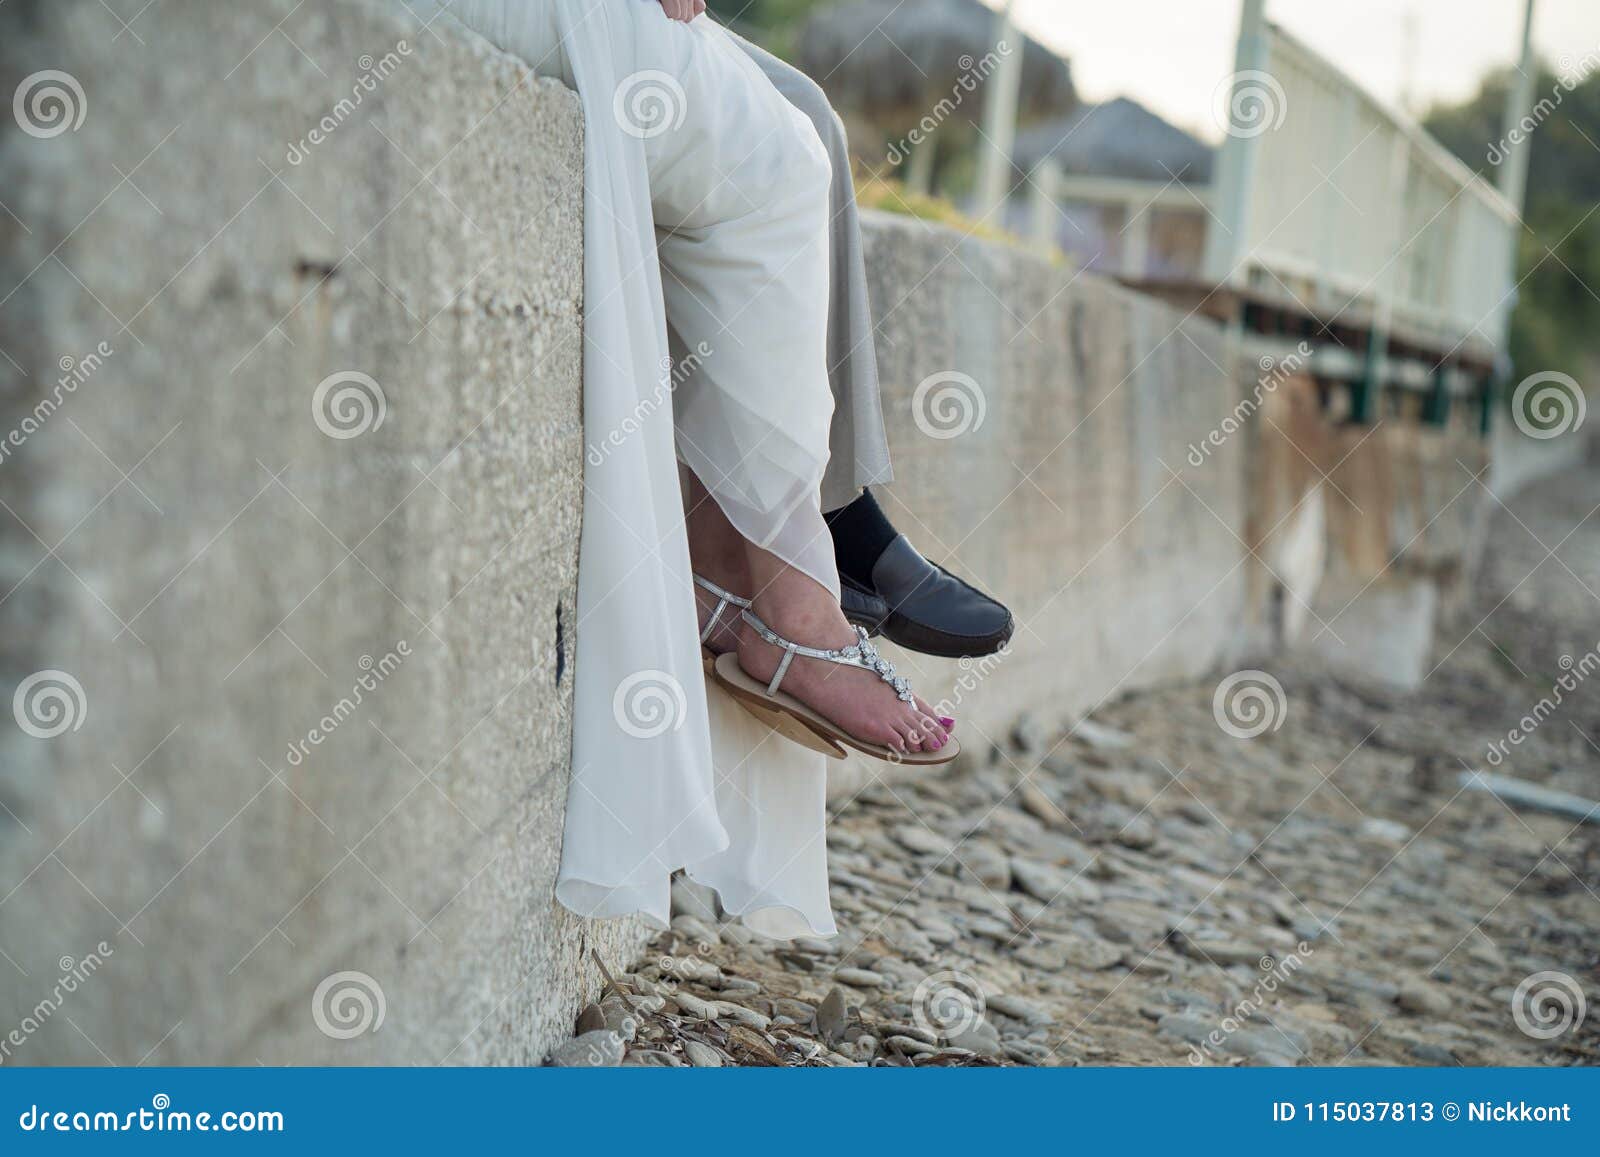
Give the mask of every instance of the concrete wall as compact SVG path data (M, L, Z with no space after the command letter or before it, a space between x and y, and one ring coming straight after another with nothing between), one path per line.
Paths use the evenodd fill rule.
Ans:
M1436 629L1464 600L1491 509L1489 446L1476 434L1476 415L1459 411L1447 426L1435 427L1392 415L1372 425L1334 425L1323 413L1311 380L1296 375L1266 393L1251 435L1249 542L1254 550L1251 589L1241 633L1246 650L1261 653L1289 647L1313 654L1335 669L1402 688L1418 686L1430 668Z
M15 1063L536 1063L595 983L589 947L620 961L643 941L637 925L582 923L551 903L566 789L580 483L581 120L574 95L456 32L418 31L395 5L163 0L123 33L96 0L0 8L0 87L9 95L34 69L63 69L80 83L87 107L79 128L43 140L22 132L8 109L0 141L0 233L0 439L56 391L64 357L93 370L0 463L0 1050ZM75 727L52 739L30 736L11 715L13 692L36 671L63 670L82 686ZM340 371L367 374L384 396L383 422L353 437L329 437L313 411L318 384ZM357 988L382 989L382 1025L342 1040L360 1022ZM327 397L320 422L342 434L357 415ZM321 144L303 141L324 116L333 126ZM377 72L358 105L337 106Z
M1468 595L1468 563L1486 532L1492 504L1487 487L1488 450L1470 420L1440 429L1393 421L1373 430L1351 427L1330 431L1323 497L1328 507L1329 568L1313 604L1313 617L1298 641L1340 668L1406 688L1419 686L1434 664L1433 645L1439 618L1451 614Z
M26 4L0 5L0 92L47 68L67 72L82 91L83 122L58 134L0 127L0 693L17 704L0 729L0 1061L23 1063L526 1063L538 1060L597 987L590 949L624 968L645 942L638 922L579 922L551 902L568 774L574 588L581 499L581 132L576 99L456 29L418 29L398 7L367 2L218 4L165 0L121 29L96 0ZM1292 435L1275 448L1260 421L1232 424L1250 382L1218 327L1031 254L905 219L869 215L866 238L896 482L883 496L919 547L1012 602L1021 625L1009 654L970 666L902 657L924 692L953 704L975 760L1021 731L1038 744L1109 696L1226 665L1241 648L1275 644L1266 607L1316 599L1336 548L1367 531L1306 497L1305 446L1337 449L1314 409L1279 416ZM834 790L854 791L868 768L844 764ZM1440 492L1429 484L1410 507L1425 519Z
M1226 437L1195 465L1189 451L1223 421L1241 394L1219 326L1022 249L965 238L948 229L885 214L867 214L867 258L895 483L881 492L892 517L926 555L1007 599L1020 623L1009 654L969 665L895 653L929 699L947 698L959 717L963 743L980 759L1023 718L1040 742L1106 698L1143 686L1200 674L1215 666L1233 644L1245 594L1245 435ZM835 795L846 795L882 768L852 759L829 780Z
M1496 410L1491 439L1492 468L1487 479L1490 489L1505 500L1523 487L1579 465L1597 452L1597 443L1593 425L1580 421L1576 427L1553 437L1542 439L1530 437L1521 431L1507 413L1507 406Z

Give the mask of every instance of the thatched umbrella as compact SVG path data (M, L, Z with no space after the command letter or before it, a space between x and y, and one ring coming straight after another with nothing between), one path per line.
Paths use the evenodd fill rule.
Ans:
M796 51L798 65L822 84L838 107L875 125L892 142L932 123L969 126L981 116L984 83L998 63L995 12L977 0L843 0L813 13L801 32ZM1023 54L1018 119L1067 115L1077 102L1068 63L1026 36L1019 47Z

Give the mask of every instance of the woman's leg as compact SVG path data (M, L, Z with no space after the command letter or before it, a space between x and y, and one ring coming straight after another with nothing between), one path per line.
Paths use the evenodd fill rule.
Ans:
M661 110L642 141L648 171L665 310L675 358L673 412L679 457L702 482L740 534L803 570L832 592L838 588L831 542L818 505L818 490L828 459L828 432L833 408L826 367L828 161L815 132L721 28L703 19L688 25L672 22L651 2L629 9L638 24L638 85L640 110ZM630 92L618 97L623 113L635 106Z
M753 588L746 552L747 543L737 532L706 489L692 473L684 471L687 533L693 572L726 591L745 596ZM739 643L740 621L737 612L725 606L712 632L702 643L716 655L736 649ZM695 591L699 626L703 632L718 606L719 597L696 584Z
M1010 638L1011 615L1001 603L919 558L897 568L898 583L880 590L873 573L886 548L899 536L865 487L893 480L883 422L860 224L845 129L820 86L803 73L754 44L730 33L786 100L812 121L832 165L827 366L835 405L830 435L830 458L821 489L821 507L827 513L839 570L857 585L841 593L857 622L882 629L896 642L915 650L944 655L989 654Z
M779 634L814 647L843 648L857 639L839 607L835 560L819 498L832 406L827 373L829 196L834 174L816 131L721 28L704 21L686 26L658 17L652 67L681 86L681 123L645 140L667 315L678 359L675 417L681 455L720 510L690 493L691 557L698 564L726 546L731 532L744 538L749 594L756 614ZM862 740L915 751L942 747L948 734L921 702L906 703L874 673L803 658L794 660L782 688ZM738 645L740 667L762 681L772 677L782 653L743 626ZM644 4L640 16L649 24L652 5Z
M832 175L829 218L829 301L827 331L827 364L835 406L830 435L830 458L821 493L822 510L830 512L853 501L864 487L893 481L882 415L880 391L859 218L845 129L820 86L808 76L758 46L730 32L736 43L758 66L782 96L811 121L828 155Z

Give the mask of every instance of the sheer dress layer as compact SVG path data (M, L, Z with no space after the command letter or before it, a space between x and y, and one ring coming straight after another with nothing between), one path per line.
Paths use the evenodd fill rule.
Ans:
M741 533L837 593L837 573L817 494L827 463L832 399L826 369L829 162L811 122L784 100L746 53L712 21L674 22L646 0L456 0L437 6L540 74L561 78L578 91L585 118L584 423L588 454L580 556L572 770L557 898L583 916L639 914L661 926L670 918L670 875L678 868L718 890L724 907L767 936L832 935L824 841L824 758L774 736L702 678L677 462L692 469Z

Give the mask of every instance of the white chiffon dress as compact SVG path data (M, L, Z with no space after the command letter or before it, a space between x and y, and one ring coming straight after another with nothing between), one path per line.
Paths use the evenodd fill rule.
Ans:
M825 759L776 736L703 678L679 479L679 461L691 468L741 533L838 593L832 543L818 507L832 407L826 364L829 161L814 129L719 26L703 17L689 24L668 20L656 0L453 0L450 15L543 75L559 77L578 91L585 118L584 420L587 455L579 575L572 769L557 898L585 917L638 913L659 926L670 920L670 875L679 868L718 891L723 906L765 936L832 935L824 833Z

